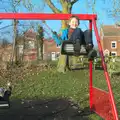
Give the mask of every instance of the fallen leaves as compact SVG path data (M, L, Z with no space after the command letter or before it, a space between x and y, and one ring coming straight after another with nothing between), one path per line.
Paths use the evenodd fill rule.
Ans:
M8 69L0 69L0 82L3 82L3 84L6 84L7 81L9 81L13 84L17 82L14 82L20 80L24 81L27 76L29 77L30 76L39 75L41 71L48 71L46 70L50 69L51 66L50 65L46 63L42 63L42 64L31 65L26 67L25 66L21 67L16 67Z

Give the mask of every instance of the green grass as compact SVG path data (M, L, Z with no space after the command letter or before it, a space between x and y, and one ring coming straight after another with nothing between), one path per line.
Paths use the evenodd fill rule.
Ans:
M84 108L89 106L89 71L87 70L82 70L76 71L66 72L66 74L61 74L56 72L54 68L52 69L47 71L43 71L35 74L33 75L29 75L24 78L24 80L16 80L13 84L14 87L13 92L11 99L41 99L61 97L69 98L76 102L80 105L80 107L84 109ZM107 90L107 87L103 72L102 70L95 70L93 73L93 82L95 87L98 87L102 89ZM120 81L120 77L118 76L111 78L111 82L113 89L114 94L115 92L115 99L117 103L120 101L120 93L119 89ZM90 120L101 120L101 118L95 114L93 114L89 116ZM118 107L118 111L120 109L119 105Z

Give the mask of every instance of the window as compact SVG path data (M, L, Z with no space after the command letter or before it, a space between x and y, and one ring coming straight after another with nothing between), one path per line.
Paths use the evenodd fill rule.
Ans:
M52 60L56 60L56 56L55 52L51 52L51 58Z
M35 47L34 41L29 41L29 48L32 49Z
M26 42L25 43L25 49L34 49L35 48L35 44L34 41L28 41Z
M112 57L113 56L117 56L117 52L111 52Z
M111 44L111 48L114 48L112 49L117 48L117 42L116 41L112 41Z

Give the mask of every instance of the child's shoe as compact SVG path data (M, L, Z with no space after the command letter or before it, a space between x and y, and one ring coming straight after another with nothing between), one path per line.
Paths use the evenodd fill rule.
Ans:
M97 51L95 49L91 49L88 54L88 60L91 61L89 60L94 60L95 57L97 57Z
M97 57L97 52L94 48L93 50L93 45L92 44L88 44L86 47L86 49L88 52L88 60L91 61L89 60L94 60L95 57Z

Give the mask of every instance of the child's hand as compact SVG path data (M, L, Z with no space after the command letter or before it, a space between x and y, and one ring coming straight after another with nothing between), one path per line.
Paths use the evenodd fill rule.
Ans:
M57 35L57 32L55 31L53 31L53 34Z

